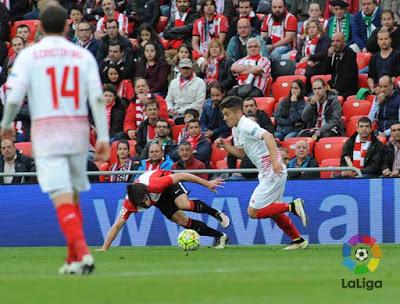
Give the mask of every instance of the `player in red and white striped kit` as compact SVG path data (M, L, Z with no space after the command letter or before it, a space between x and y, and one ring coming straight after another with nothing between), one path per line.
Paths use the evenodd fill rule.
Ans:
M50 6L43 11L40 18L44 38L38 43L22 51L17 58L7 81L8 93L1 128L2 138L13 136L12 122L18 112L24 98L27 94L32 124L32 143L39 183L43 192L47 192L55 205L59 225L66 239L68 248L67 263L60 269L60 273L88 274L94 270L94 261L87 246L82 226L82 216L79 204L79 192L88 190L90 186L86 173L87 155L89 144L88 99L94 117L97 133L96 153L99 159L106 160L109 155L109 140L105 109L97 63L90 52L68 41L64 36L68 32L67 11L60 6Z

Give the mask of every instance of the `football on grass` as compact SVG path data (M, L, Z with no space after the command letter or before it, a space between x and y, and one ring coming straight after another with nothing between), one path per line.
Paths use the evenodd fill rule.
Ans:
M192 251L197 250L200 245L200 238L199 234L195 231L190 229L184 229L179 235L177 240L178 244L178 246L182 248L185 251Z

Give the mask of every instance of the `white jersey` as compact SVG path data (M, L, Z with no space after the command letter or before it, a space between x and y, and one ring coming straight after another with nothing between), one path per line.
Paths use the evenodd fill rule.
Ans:
M274 173L268 149L265 143L262 139L262 135L267 131L259 126L257 123L251 120L244 116L243 115L237 126L232 129L232 133L234 141L234 145L238 147L243 148L246 154L259 171L259 178L269 177L273 175ZM286 171L286 167L284 166L280 156L279 150L277 150L277 155L278 159L282 164L285 171Z
M94 100L102 96L102 89L97 64L92 54L87 50L78 46L59 36L46 36L38 43L21 51L16 60L7 81L8 93L8 100L20 100L22 95L27 94L32 124L31 130L33 150L36 156L43 157L53 155L69 155L88 152L89 143L88 100Z

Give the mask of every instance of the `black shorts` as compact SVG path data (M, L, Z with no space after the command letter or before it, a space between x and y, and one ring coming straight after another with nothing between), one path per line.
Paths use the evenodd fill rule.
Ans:
M183 194L187 194L188 192L181 183L179 183L170 186L166 188L162 194L159 199L154 205L156 207L161 211L164 216L171 220L173 214L179 210L175 203L175 199L181 195Z

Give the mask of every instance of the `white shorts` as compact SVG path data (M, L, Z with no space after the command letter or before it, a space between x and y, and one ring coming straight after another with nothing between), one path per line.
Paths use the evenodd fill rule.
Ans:
M90 184L86 173L87 167L87 160L88 158L87 153L79 153L81 154L65 155L58 155L35 158L38 180L40 186L43 192L51 194L55 193L59 194L63 193L67 193L86 191L90 189Z
M285 170L281 176L274 174L270 177L265 177L260 179L258 185L255 189L250 199L249 206L255 209L260 209L274 202L278 202L282 201L283 194L285 189L286 179L287 181L287 174Z

